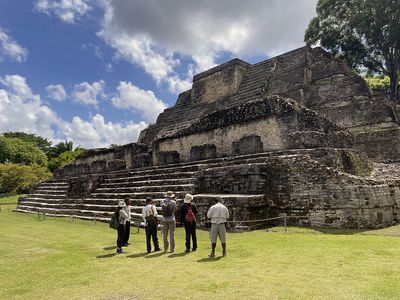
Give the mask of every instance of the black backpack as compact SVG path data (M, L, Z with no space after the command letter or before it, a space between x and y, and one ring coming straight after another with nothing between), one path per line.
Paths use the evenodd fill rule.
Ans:
M114 212L111 218L109 223L109 227L113 229L118 229L119 227L119 212Z
M162 213L164 217L169 217L173 216L174 212L171 200L165 200L162 205Z

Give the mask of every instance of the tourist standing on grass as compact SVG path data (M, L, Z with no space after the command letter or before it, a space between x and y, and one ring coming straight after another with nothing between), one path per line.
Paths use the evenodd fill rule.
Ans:
M190 194L186 194L181 208L180 217L180 221L182 225L184 225L186 236L186 248L185 252L190 252L190 241L192 238L192 251L196 251L197 249L196 225L197 208L193 201L193 196Z
M126 252L122 249L124 236L125 230L125 225L128 218L128 216L125 210L126 205L124 201L120 201L116 210L116 213L118 217L119 222L119 226L117 232L118 232L117 243L117 248L116 252L119 253L124 253Z
M153 205L153 201L151 198L147 198L146 201L146 205L142 210L142 216L144 221L145 227L146 238L147 252L151 254L151 238L153 241L154 247L154 251L160 251L157 235L158 217L157 210L155 206Z
M220 240L222 245L223 253L222 251L222 256L226 256L226 223L229 216L229 212L227 208L218 200L216 200L217 203L211 207L207 213L207 218L211 219L211 228L210 235L211 245L212 249L209 255L210 259L215 257L215 250L218 236Z
M165 199L163 201L161 206L162 208L162 216L163 236L164 252L167 252L170 245L170 252L173 253L175 248L175 239L174 235L176 225L175 212L177 209L177 203L173 200L175 196L172 191L168 191L165 195ZM168 239L168 234L169 236L169 242Z
M127 246L131 243L128 242L130 237L131 216L131 212L130 199L126 197L125 202L126 205L124 209L128 217L128 218L125 224L125 229L123 241L123 246Z

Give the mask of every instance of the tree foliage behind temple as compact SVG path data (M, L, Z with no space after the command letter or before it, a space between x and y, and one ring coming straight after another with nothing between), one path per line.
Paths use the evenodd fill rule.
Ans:
M10 163L31 165L36 164L43 166L47 166L47 157L44 152L40 150L37 146L32 143L24 141L19 138L8 138L0 135L0 163Z
M305 34L305 41L309 43L319 44L326 49L336 55L345 59L349 66L358 69L367 69L381 75L387 75L390 79L390 93L393 98L399 97L398 81L400 68L400 0L319 0L317 6L317 15L310 23Z

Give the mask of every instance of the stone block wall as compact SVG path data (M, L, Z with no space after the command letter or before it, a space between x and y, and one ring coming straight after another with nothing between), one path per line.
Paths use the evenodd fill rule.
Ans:
M354 134L355 138L355 146L362 151L366 153L369 157L375 161L380 162L400 162L400 128L382 128L384 129L372 130L363 132L359 132Z
M309 225L314 227L351 228L377 228L392 225L399 222L399 207L400 183L389 183L351 175L326 166L306 155L297 155L293 156L271 158L266 162L267 172L266 196L270 206L270 213L277 215L284 212L289 216L307 216L307 219L292 219L292 224Z
M238 59L234 59L226 63L218 66L194 76L193 81L193 86L191 92L191 98L195 102L212 102L222 98L231 96L237 92L244 75L249 67L249 64Z
M352 136L348 133L341 130L327 120L320 117L314 112L301 107L296 102L277 96L272 96L264 99L253 101L235 106L206 115L187 128L177 133L159 140L153 143L153 165L165 163L165 155L174 151L181 162L199 159L218 157L223 157L240 154L247 154L288 149L294 149L324 147L349 147L352 143Z
M113 148L105 149L92 149L79 156L74 163L66 166L63 169L54 171L54 178L59 179L73 177L88 174L93 174L117 171L128 169L130 168L145 167L151 166L151 156L148 150L148 146L143 144L133 143Z

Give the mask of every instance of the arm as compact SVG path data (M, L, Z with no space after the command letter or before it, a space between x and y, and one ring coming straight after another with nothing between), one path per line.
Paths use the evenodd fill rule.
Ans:
M145 224L146 222L146 207L147 206L143 207L142 212L142 217L144 221Z
M180 212L180 223L183 224L186 213L187 207L185 204L182 204Z
M128 219L128 215L126 211L123 209L121 209L120 212L120 218L123 219L127 220Z
M211 219L212 215L212 207L208 210L207 214L207 218L210 219Z
M153 215L154 213L155 218L158 218L158 213L156 208L153 204L151 208L153 211Z

